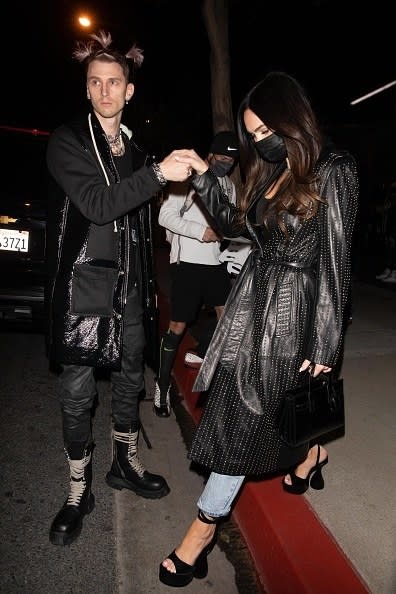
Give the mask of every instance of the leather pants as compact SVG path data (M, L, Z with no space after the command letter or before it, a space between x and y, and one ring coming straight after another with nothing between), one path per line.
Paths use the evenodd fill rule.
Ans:
M144 374L143 351L145 344L144 328L142 322L142 309L137 289L134 286L128 296L124 311L123 324L123 347L120 371L112 371L110 377L112 392L112 403L111 408L113 423L131 428L132 432L139 430L139 399L144 388ZM66 449L72 442L80 442L89 443L91 439L91 426L92 410L97 392L93 367L73 365L64 365L58 380L58 392L62 413L63 437Z

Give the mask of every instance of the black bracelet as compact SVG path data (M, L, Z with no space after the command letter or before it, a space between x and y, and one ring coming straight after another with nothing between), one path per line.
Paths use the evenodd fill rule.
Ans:
M167 181L162 172L160 167L158 163L154 162L152 164L152 168L157 179L161 187L163 187L167 185Z

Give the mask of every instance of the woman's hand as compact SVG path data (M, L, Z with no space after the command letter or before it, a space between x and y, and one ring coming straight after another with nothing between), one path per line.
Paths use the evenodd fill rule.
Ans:
M193 148L189 150L181 151L177 151L178 154L175 157L176 160L182 163L186 164L199 175L201 175L206 172L209 167L206 161L200 158L198 154L197 154Z
M324 365L314 363L309 360L305 359L298 372L302 372L308 369L309 369L309 373L314 377L316 377L321 373L327 373L331 372L332 368Z

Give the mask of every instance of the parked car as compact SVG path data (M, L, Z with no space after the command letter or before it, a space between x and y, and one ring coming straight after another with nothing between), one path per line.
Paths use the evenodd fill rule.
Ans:
M37 330L44 330L44 288L46 280L45 263L45 238L47 190L47 175L45 155L49 132L35 129L26 129L0 125L0 142L4 152L0 160L1 174L0 195L0 325L9 327L22 325Z

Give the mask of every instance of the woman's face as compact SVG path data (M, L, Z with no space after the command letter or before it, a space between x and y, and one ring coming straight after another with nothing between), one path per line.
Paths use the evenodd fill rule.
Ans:
M265 123L249 108L244 111L244 122L246 129L248 133L251 137L254 142L258 142L274 133L266 127Z
M244 121L246 129L252 140L255 143L254 146L261 158L270 163L280 163L289 157L287 151L285 144L284 138L270 130L265 124L249 107L244 113Z

